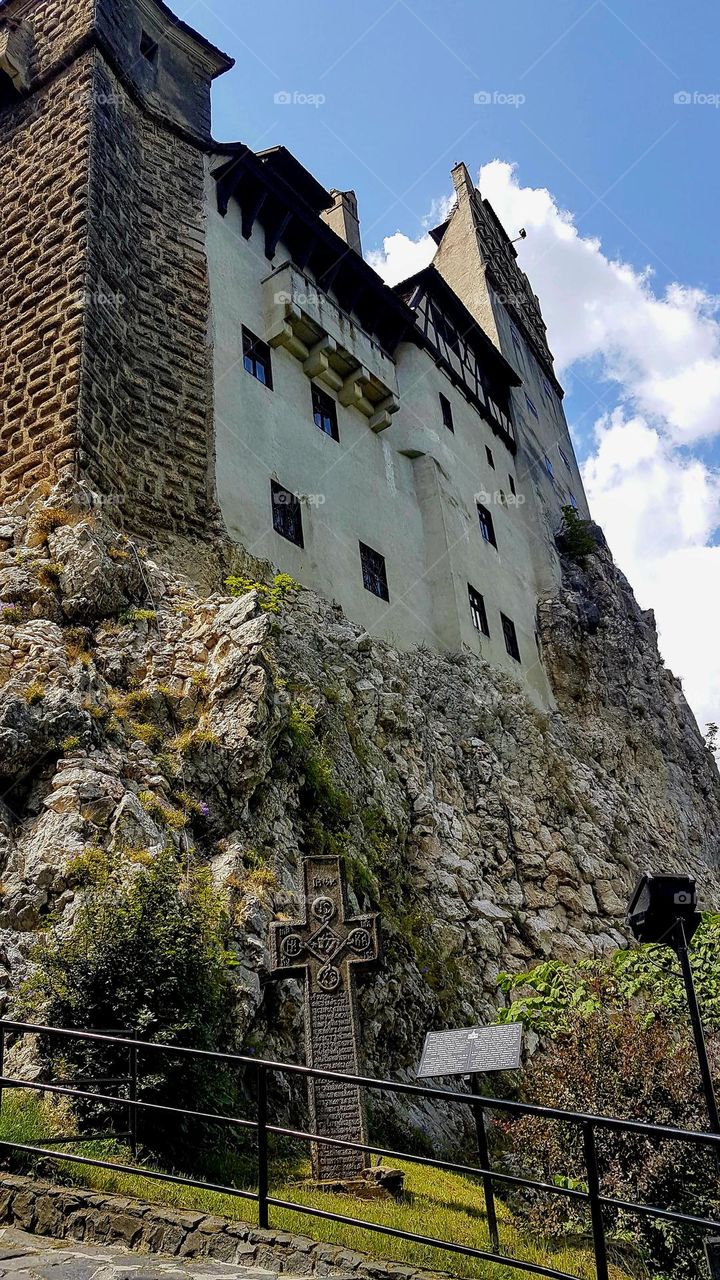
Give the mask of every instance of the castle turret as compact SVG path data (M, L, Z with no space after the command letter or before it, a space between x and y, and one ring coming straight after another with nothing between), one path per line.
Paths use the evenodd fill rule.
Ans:
M0 362L2 471L0 497L68 472L80 475L118 504L120 516L135 527L197 528L208 519L211 463L209 440L212 404L208 351L209 298L202 216L212 80L232 65L231 60L171 14L159 0L78 0L70 7L49 0L8 0L0 6L0 239L6 254L0 277Z

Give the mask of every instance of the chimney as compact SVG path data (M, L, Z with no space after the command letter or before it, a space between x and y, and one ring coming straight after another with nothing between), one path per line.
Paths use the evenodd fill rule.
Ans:
M459 163L452 169L451 174L458 201L459 204L463 199L469 198L475 192L475 187L465 163Z
M334 200L333 206L320 214L322 218L330 228L344 240L351 249L362 256L362 247L361 243L357 199L353 191L342 192L337 190L330 190Z

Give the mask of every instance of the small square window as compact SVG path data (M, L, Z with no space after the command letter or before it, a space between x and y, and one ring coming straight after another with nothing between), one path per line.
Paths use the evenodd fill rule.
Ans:
M554 478L554 470L553 465L549 457L546 454L544 458L544 463L547 474L552 478Z
M277 482L271 480L272 521L274 530L289 541L302 548L304 544L301 503L297 497L285 489Z
M152 64L156 63L158 55L158 44L144 29L141 34L140 45L140 53L145 60Z
M450 401L445 395L439 393L443 425L452 432L454 432L454 426L452 408Z
M515 481L512 475L508 475L509 485L512 496L516 496L516 486Z
M511 325L511 333L512 339L515 349L517 355L522 359L522 345L520 337L514 325Z
M383 555L361 542L359 543L364 588L384 601L389 601L389 594L385 559Z
M526 393L525 397L528 410L536 419L539 419L538 411L534 403Z
M474 627L480 632L489 637L490 633L489 628L486 609L483 596L468 583L468 593L471 617Z
M486 455L487 461L489 465L492 469L495 469L495 464L493 454L490 448L486 445Z
M548 380L543 376L542 380L543 388L546 396L552 404L553 400L553 391L551 386Z
M493 518L489 510L478 502L477 508L480 527L483 538L497 549L497 543L494 528Z
M272 390L273 384L270 347L249 330L244 325L242 329L243 361L245 370L261 383Z
M561 458L566 467L570 470L571 466L569 458L563 449L559 444L558 447L558 451Z
M315 384L312 384L312 404L314 421L317 427L335 440L339 441L339 435L336 404L332 397Z
M575 511L579 510L577 501L575 497L572 493L569 493L570 504Z
M508 654L515 660L519 662L521 661L516 629L514 622L505 615L501 613L501 619L505 643Z

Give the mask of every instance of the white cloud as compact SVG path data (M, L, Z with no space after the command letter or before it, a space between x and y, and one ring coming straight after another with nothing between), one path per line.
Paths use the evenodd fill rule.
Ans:
M656 295L650 269L641 270L605 255L598 239L581 236L571 213L559 207L549 190L520 186L515 166L495 159L480 170L479 186L511 233L525 226L528 237L518 245L519 259L541 301L559 372L614 384L618 407L596 423L594 449L583 469L591 510L603 527L620 566L631 580L642 606L655 608L663 654L682 682L701 726L720 717L720 548L711 544L720 520L720 476L701 461L688 456L687 446L720 434L720 329L718 300L702 290L675 283ZM427 234L415 240L396 232L372 258L373 266L394 283L430 262L435 246Z
M507 228L526 227L529 236L518 247L519 259L541 300L559 370L585 360L599 358L604 376L616 384L624 400L651 421L660 420L664 431L683 444L720 431L720 301L701 290L672 283L660 297L652 290L652 273L606 257L597 239L581 236L568 212L560 209L548 190L521 187L513 165L495 160L480 169L480 187Z

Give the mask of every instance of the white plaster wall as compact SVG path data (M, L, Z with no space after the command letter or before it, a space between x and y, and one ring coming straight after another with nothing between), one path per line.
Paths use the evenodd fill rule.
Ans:
M340 604L352 619L404 648L423 643L437 647L432 624L432 607L426 578L422 518L417 502L412 461L397 454L390 442L370 430L367 419L358 410L337 405L340 442L335 441L315 426L312 415L311 382L295 357L281 347L272 351L273 390L269 390L243 369L241 325L264 338L268 320L262 283L285 258L282 244L272 264L265 256L263 231L257 225L250 242L242 238L239 206L233 201L224 220L216 213L214 184L208 188L208 252L210 269L215 375L216 484L220 507L229 532L253 554L267 560ZM294 545L273 530L270 495L271 478L303 499L304 550ZM367 543L386 557L390 602L381 601L363 587L358 541Z
M534 631L539 585L536 561L558 558L542 536L543 555L538 554L534 507L528 501L514 456L481 415L426 352L411 344L403 344L398 351L398 377L401 408L388 432L397 449L419 450L435 459L445 478L440 490L450 541L450 569L454 583L461 642L524 680L544 702L550 699L545 673L538 656ZM471 621L467 590L468 582L484 596L491 638L478 634ZM506 651L500 618L501 611L516 624L522 662L520 666ZM496 550L482 538L476 508L478 499L491 511L498 546ZM450 401L453 413L454 433L443 426L439 396L441 392ZM513 502L508 477L514 478L519 501ZM491 450L495 466L494 471L487 460L486 445Z
M472 648L522 681L540 705L552 702L535 641L537 595L558 572L549 524L537 529L538 508L523 468L427 352L410 343L402 343L396 355L400 408L386 431L376 435L358 410L337 405L340 442L325 435L312 422L311 383L298 360L283 347L272 350L273 391L245 372L242 357L242 325L264 339L270 320L265 280L286 260L282 243L272 263L265 256L263 231L257 226L249 242L242 237L240 209L233 201L224 219L216 211L214 182L209 178L207 240L210 271L215 378L216 483L220 508L230 535L255 555L266 559L339 604L353 620L406 649L421 643L444 649ZM273 530L270 495L271 478L302 499L305 548L298 548ZM367 543L386 557L390 602L383 602L364 589L358 542ZM469 583L484 596L491 636L480 635L472 624L467 589ZM478 497L493 513L498 550L483 540L475 508ZM506 652L500 616L502 611L515 622L522 661L518 663ZM439 392L452 402L454 434L442 425ZM520 502L512 503L509 475L514 477ZM493 451L495 471L487 463L485 445Z

